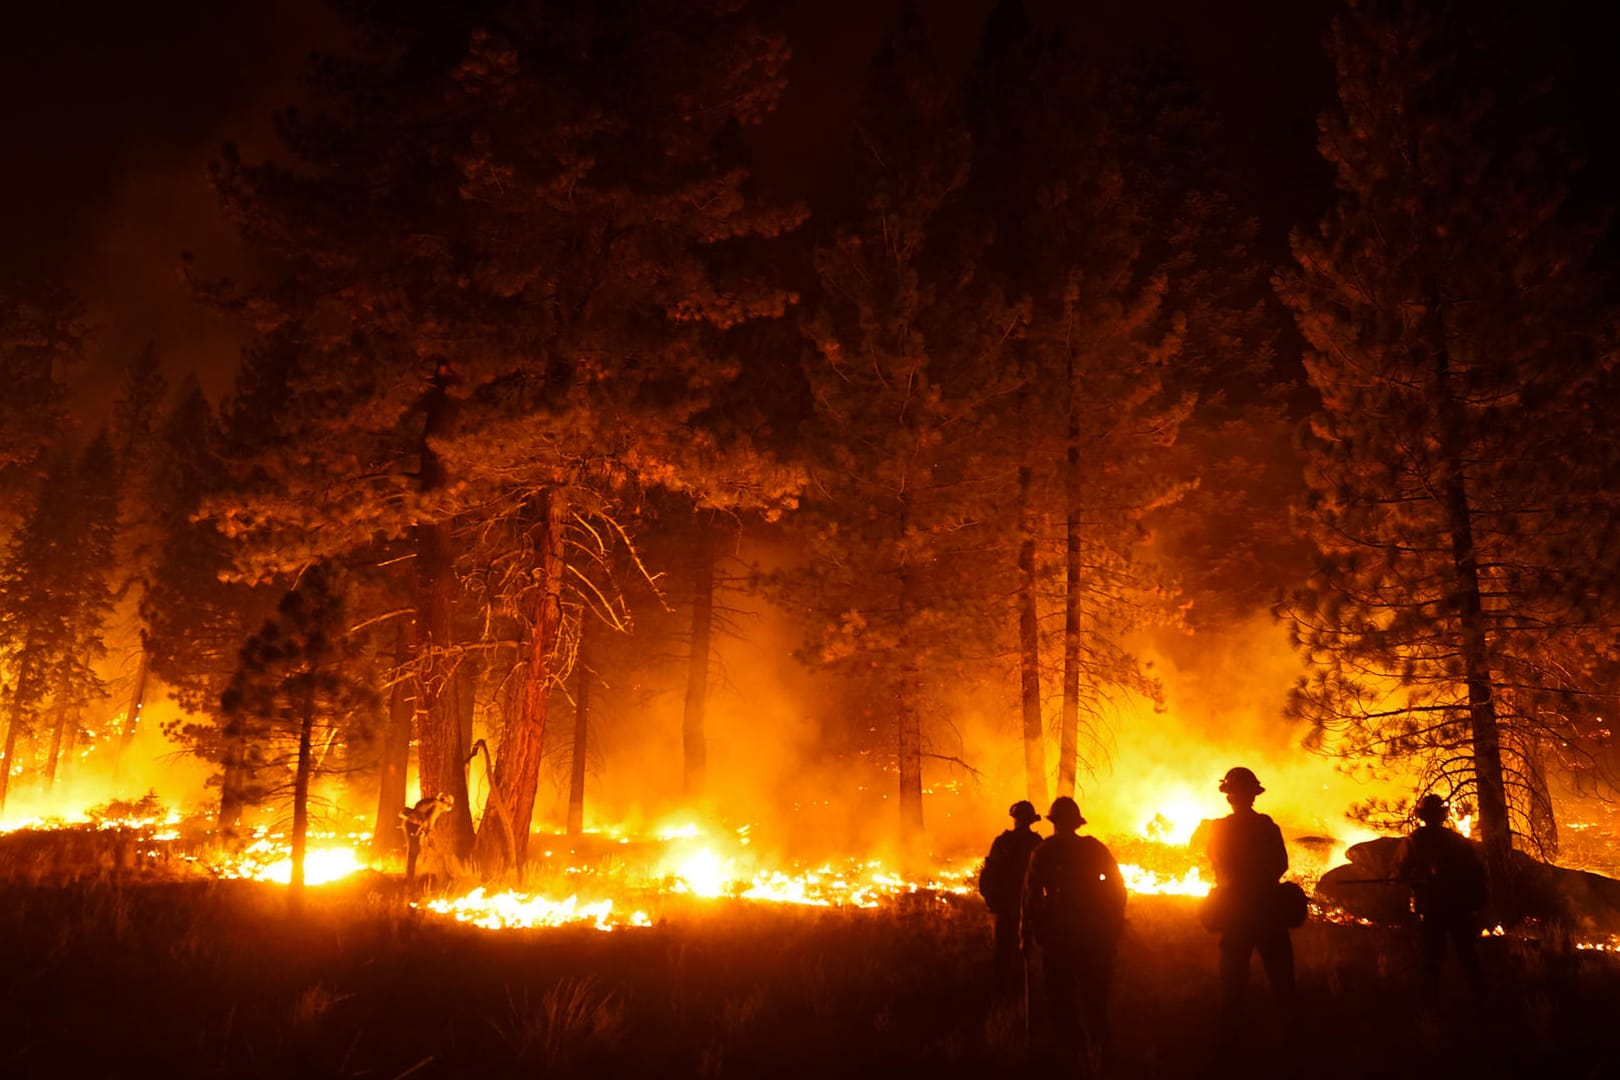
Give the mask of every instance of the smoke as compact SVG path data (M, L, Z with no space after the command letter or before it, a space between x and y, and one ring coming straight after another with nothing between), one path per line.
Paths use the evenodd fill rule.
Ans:
M1274 817L1287 835L1331 837L1336 848L1371 834L1345 817L1348 807L1373 795L1410 795L1410 785L1394 784L1384 791L1340 770L1332 759L1301 748L1305 727L1285 716L1287 694L1303 670L1282 626L1264 611L1219 632L1141 642L1137 652L1163 684L1163 705L1132 698L1118 700L1100 735L1102 752L1093 769L1078 776L1076 795L1091 831L1103 836L1150 836L1185 843L1200 820L1223 816L1229 809L1217 785L1228 768L1242 764L1257 773L1266 789L1256 807ZM978 782L950 800L935 796L930 805L930 825L936 849L982 848L1007 822L1007 807L1027 795L1019 720L1010 705L994 710L969 706L959 724L964 756L982 771ZM1046 748L1048 795L1053 791L1057 737L1050 730ZM1048 720L1058 710L1056 700L1048 700Z
M93 810L114 801L133 802L153 792L164 809L188 815L211 815L217 807L217 790L206 786L212 768L165 737L163 725L182 716L173 702L160 697L154 681L135 736L127 750L120 750L123 708L115 709L94 740L83 740L59 767L56 783L47 785L42 775L33 770L13 776L0 827L10 827L34 819L78 820ZM25 746L19 743L19 758Z
M585 826L635 837L697 821L717 834L740 831L755 851L802 859L842 856L889 857L899 848L898 784L882 731L852 742L850 718L832 713L849 691L837 678L808 669L793 655L798 636L790 617L761 600L733 590L719 603L746 608L733 635L718 635L707 713L708 783L701 801L683 797L681 732L686 671L685 640L643 643L648 656L628 684L594 691ZM1300 745L1305 729L1284 715L1287 694L1303 670L1282 626L1263 611L1220 632L1143 641L1137 651L1163 683L1163 706L1141 699L1118 700L1099 741L1106 752L1080 777L1077 795L1092 831L1105 836L1144 836L1185 842L1199 821L1229 812L1217 784L1228 768L1242 764L1256 771L1267 789L1259 804L1292 836L1328 837L1334 850L1370 834L1345 818L1348 807L1373 795L1410 795L1409 785L1377 790ZM924 797L928 844L936 855L954 857L981 852L1006 822L1010 803L1027 796L1019 718L1012 688L988 671L981 682L961 687L947 713L927 718ZM566 814L572 714L557 701L550 721L549 760L536 811L537 827L560 830ZM1048 798L1054 788L1056 730L1046 740Z

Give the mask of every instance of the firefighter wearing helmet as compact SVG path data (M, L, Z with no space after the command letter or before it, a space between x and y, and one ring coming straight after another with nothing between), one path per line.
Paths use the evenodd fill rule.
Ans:
M1231 807L1231 814L1212 823L1208 851L1216 882L1205 923L1220 933L1220 971L1222 986L1222 1033L1229 1046L1242 1031L1252 955L1258 951L1273 995L1285 1017L1291 1012L1294 989L1294 959L1287 921L1278 914L1278 882L1289 866L1281 831L1270 817L1254 810L1255 798L1265 790L1252 770L1238 765L1227 772L1218 785Z
M1472 843L1445 825L1450 810L1445 800L1430 792L1417 802L1413 815L1422 823L1403 840L1396 875L1413 890L1412 906L1419 919L1418 930L1422 1002L1427 1010L1437 1007L1440 978L1448 941L1451 945L1472 991L1478 997L1484 985L1477 949L1477 913L1486 902L1486 879L1483 864Z
M980 871L977 888L994 917L995 979L997 992L1010 996L1021 992L1022 984L1019 930L1024 879L1030 855L1043 838L1030 827L1042 817L1028 800L1021 800L1008 807L1014 826L1002 832L994 839Z
M1098 1065L1109 1049L1108 999L1119 936L1123 930L1126 889L1117 863L1107 847L1094 837L1077 833L1086 822L1073 798L1058 797L1047 814L1055 833L1036 848L1030 859L1024 894L1022 938L1027 953L1039 946L1044 986L1053 1030L1063 1049L1073 1055L1085 1054Z

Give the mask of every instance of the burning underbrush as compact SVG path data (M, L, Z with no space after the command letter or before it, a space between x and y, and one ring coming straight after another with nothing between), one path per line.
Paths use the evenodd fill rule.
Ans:
M426 916L491 930L583 925L603 931L638 927L732 903L858 910L913 904L975 904L979 855L965 852L913 860L907 868L894 858L847 856L806 860L772 852L748 824L730 830L686 821L668 823L641 837L603 830L573 837L538 832L531 839L529 865L523 874L483 883L430 837L424 849L413 905ZM291 873L290 843L285 831L264 825L241 837L223 837L206 819L183 816L152 797L111 802L76 815L11 821L0 827L0 878L38 883L105 877L193 878L287 883ZM1163 817L1154 817L1135 835L1110 839L1131 893L1199 898L1209 892L1209 876L1187 841L1195 829L1169 828ZM397 856L374 860L370 835L357 825L312 832L307 855L306 882L318 886L368 874L389 882L403 871ZM1302 837L1295 857L1308 883L1323 869L1313 862L1327 849Z
M430 837L419 861L419 878L406 889L399 855L374 859L372 838L359 822L311 832L304 875L310 887L356 881L385 896L402 896L421 918L490 931L523 931L572 926L600 931L620 931L699 920L740 905L848 911L917 909L918 905L977 909L978 855L966 852L912 860L908 866L881 856L798 859L774 851L752 826L721 828L686 820L668 822L643 837L606 829L575 836L535 833L524 872L485 882ZM244 837L223 837L206 818L183 816L150 795L144 799L110 802L76 815L11 821L0 826L0 881L40 884L102 879L240 881L287 885L291 875L290 841L285 831L263 824ZM1133 896L1196 899L1208 894L1212 882L1202 858L1204 822L1154 813L1130 835L1106 837ZM1289 835L1290 877L1317 893L1317 883L1366 872L1344 866L1346 847L1375 850L1367 830L1346 830L1347 836ZM1390 886L1319 892L1313 908L1318 919L1349 925L1397 925L1406 919L1404 888ZM1572 947L1612 953L1620 943L1608 925L1587 922Z

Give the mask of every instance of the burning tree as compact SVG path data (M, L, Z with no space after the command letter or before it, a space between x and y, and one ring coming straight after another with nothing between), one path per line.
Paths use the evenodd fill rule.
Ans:
M1278 286L1310 344L1306 370L1322 401L1304 442L1310 492L1299 515L1320 553L1316 575L1289 603L1296 639L1315 667L1293 696L1293 710L1313 723L1320 742L1349 757L1416 762L1428 787L1473 801L1493 878L1501 885L1516 835L1550 849L1557 840L1547 777L1556 767L1591 776L1615 693L1599 674L1613 657L1616 586L1608 543L1614 527L1613 365L1587 269L1594 233L1565 223L1566 155L1528 124L1524 101L1497 101L1483 90L1493 61L1480 28L1417 4L1363 3L1337 20L1333 38L1341 104L1321 121L1320 151L1337 168L1339 200L1318 231L1295 234L1297 268L1279 276Z
M64 447L56 451L31 514L11 542L0 567L0 657L11 675L5 693L6 729L3 767L0 771L0 807L3 803L16 765L18 736L26 735L36 742L49 736L44 769L47 783L53 783L78 740L84 707L105 694L105 684L93 666L106 653L102 629L113 602L107 576L116 532L117 506L111 447L104 434L77 456Z
M215 173L223 199L248 238L289 270L281 282L249 293L218 287L217 298L272 327L300 326L306 354L288 412L298 442L277 455L272 489L214 508L244 542L244 562L272 572L326 557L411 558L404 607L423 790L453 795L456 852L474 850L465 771L473 718L462 713L476 630L462 588L473 509L497 514L520 562L512 565L526 608L511 713L500 715L494 801L510 809L515 851L491 839L479 846L490 861L523 856L552 686L567 674L560 601L569 531L637 486L704 487L704 444L686 432L708 389L735 373L719 339L735 325L784 311L792 296L762 283L733 248L792 226L798 213L757 209L746 195L735 132L772 108L787 55L781 41L757 31L735 3L666 0L638 6L633 23L590 8L505 4L401 13L372 8L351 56L322 66L322 105L313 115L285 117L284 135L301 168L245 164L229 154Z

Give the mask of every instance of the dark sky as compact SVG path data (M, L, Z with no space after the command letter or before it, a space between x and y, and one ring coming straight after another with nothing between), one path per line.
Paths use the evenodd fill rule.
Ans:
M189 301L174 272L181 250L196 251L204 267L228 274L240 268L240 253L213 203L205 169L224 141L235 141L250 158L271 152L270 114L296 96L309 52L337 42L336 24L317 0L158 0L144 4L59 0L0 2L0 212L0 275L60 274L84 294L101 329L95 354L80 378L86 403L107 400L119 364L154 338L172 372L196 366L214 391L223 390L240 334ZM1316 215L1327 200L1327 173L1314 151L1314 116L1331 95L1331 76L1320 46L1334 4L1325 0L1147 0L1102 3L1030 0L1037 19L1063 23L1075 44L1087 49L1169 51L1205 86L1229 136L1236 165L1248 180L1246 199L1279 250L1287 229ZM867 61L898 10L898 0L776 0L774 19L795 41L788 94L759 145L761 181L783 194L800 198L835 180ZM1577 123L1604 133L1589 140L1601 159L1608 153L1609 107L1620 103L1610 71L1616 39L1611 27L1592 23L1571 0L1550 0L1532 37L1555 60ZM920 5L947 66L965 70L993 0L922 0ZM1617 174L1610 161L1598 175Z

